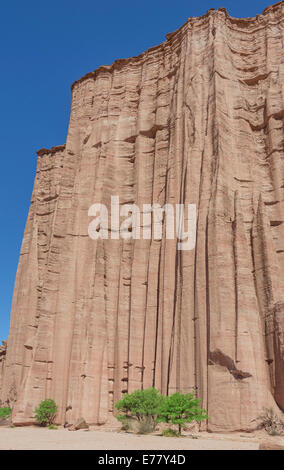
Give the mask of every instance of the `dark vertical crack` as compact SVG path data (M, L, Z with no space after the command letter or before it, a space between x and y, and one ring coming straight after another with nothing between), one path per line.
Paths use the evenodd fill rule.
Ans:
M158 337L159 317L159 300L160 282L160 278L161 258L161 245L160 247L159 254L158 271L158 275L157 294L157 298L156 317L156 326L155 345L154 362L153 375L153 379L152 386L155 387L156 375L156 369L157 353Z
M207 371L207 409L206 407L207 411L209 407L209 397L208 378L209 373L208 368L209 361L210 343L210 297L209 288L210 284L209 273L209 252L208 254L209 249L208 244L209 240L208 233L208 215L207 213L206 222L205 245L205 259L206 281L206 313L207 335L207 365L206 363ZM208 419L207 422L208 424Z
M237 262L238 258L236 242L237 220L237 202L236 200L237 196L237 192L235 192L234 197L234 219L232 222L233 245L233 249L234 271L234 283L235 305L235 362L238 362L238 269Z

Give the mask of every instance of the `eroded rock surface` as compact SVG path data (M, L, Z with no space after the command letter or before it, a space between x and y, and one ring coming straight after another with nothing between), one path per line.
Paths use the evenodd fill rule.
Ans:
M34 409L43 398L53 398L59 406L57 423L73 423L82 415L88 423L104 423L111 418L115 402L127 391L154 386L164 393L195 391L210 417L207 429L214 431L251 430L264 407L277 406L284 410L284 288L284 134L283 130L284 108L284 3L280 2L255 18L237 19L229 17L225 9L211 10L201 18L191 18L177 31L168 35L166 41L137 57L117 61L111 66L104 66L73 83L70 123L66 146L39 150L36 179L17 272L5 370L5 380L1 390L1 400L14 399L13 422L18 425L32 422ZM188 203L197 205L197 238L195 251L178 251L176 240L93 240L88 237L88 209L92 204L102 202L109 208L111 195L119 195L121 204Z

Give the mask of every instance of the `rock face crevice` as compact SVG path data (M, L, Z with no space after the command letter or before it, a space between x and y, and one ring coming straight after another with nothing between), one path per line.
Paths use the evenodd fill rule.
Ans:
M0 399L14 401L13 421L16 425L33 423L33 410L43 398L53 398L58 405L57 423L74 423L81 415L90 423L104 423L111 418L115 403L124 392L154 386L166 393L194 391L207 409L210 419L206 426L211 431L252 430L264 407L277 406L284 410L284 146L283 120L284 116L284 2L280 2L253 19L232 19L224 9L210 10L202 18L191 18L177 31L168 35L166 41L137 57L118 61L88 74L73 84L70 122L66 146L39 150L36 178L20 258L14 294L4 379L0 361ZM92 240L88 235L88 208L95 203L103 203L110 209L111 195L119 195L120 204L197 204L196 248L191 251L177 251L177 240L141 240Z

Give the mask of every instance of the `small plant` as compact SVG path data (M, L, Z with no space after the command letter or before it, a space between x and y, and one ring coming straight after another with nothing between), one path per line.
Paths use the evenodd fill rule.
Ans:
M57 411L57 406L54 400L50 399L46 399L40 403L39 407L35 409L35 417L37 422L42 426L52 425L54 421Z
M165 437L179 437L180 435L176 430L169 428L170 429L166 429L162 431L162 435Z
M135 419L138 423L138 433L148 433L154 431L156 424L158 408L163 399L162 395L154 388L151 388L143 390L137 390L130 394L125 394L122 399L115 404L116 409L121 413L117 417L118 420L122 422L124 428L128 418Z
M47 427L51 430L58 430L58 427L53 424L51 424Z
M7 407L0 407L0 420L3 419L4 419L8 418L11 414L11 408Z
M170 396L165 397L161 403L158 410L158 415L157 422L163 422L176 425L178 426L178 434L181 435L181 430L185 423L189 423L193 421L198 421L200 422L208 418L206 410L201 408L199 399L195 398L193 394L184 394L177 392Z
M271 408L264 410L263 414L258 417L260 418L258 418L260 422L259 427L265 429L268 434L272 436L275 436L284 435L284 419L275 413L275 411Z

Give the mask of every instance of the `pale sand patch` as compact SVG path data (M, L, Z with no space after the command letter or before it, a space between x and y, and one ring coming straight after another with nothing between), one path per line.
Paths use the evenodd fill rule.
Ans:
M6 428L2 427L0 430L0 450L111 450L165 450L259 450L259 442L252 438L244 438L234 435L230 436L226 435L206 435L202 433L198 439L193 439L189 437L175 438L169 438L153 435L135 435L127 433L123 433L107 431L100 431L96 430L71 432L65 429L51 430L44 428L29 427L19 428Z

